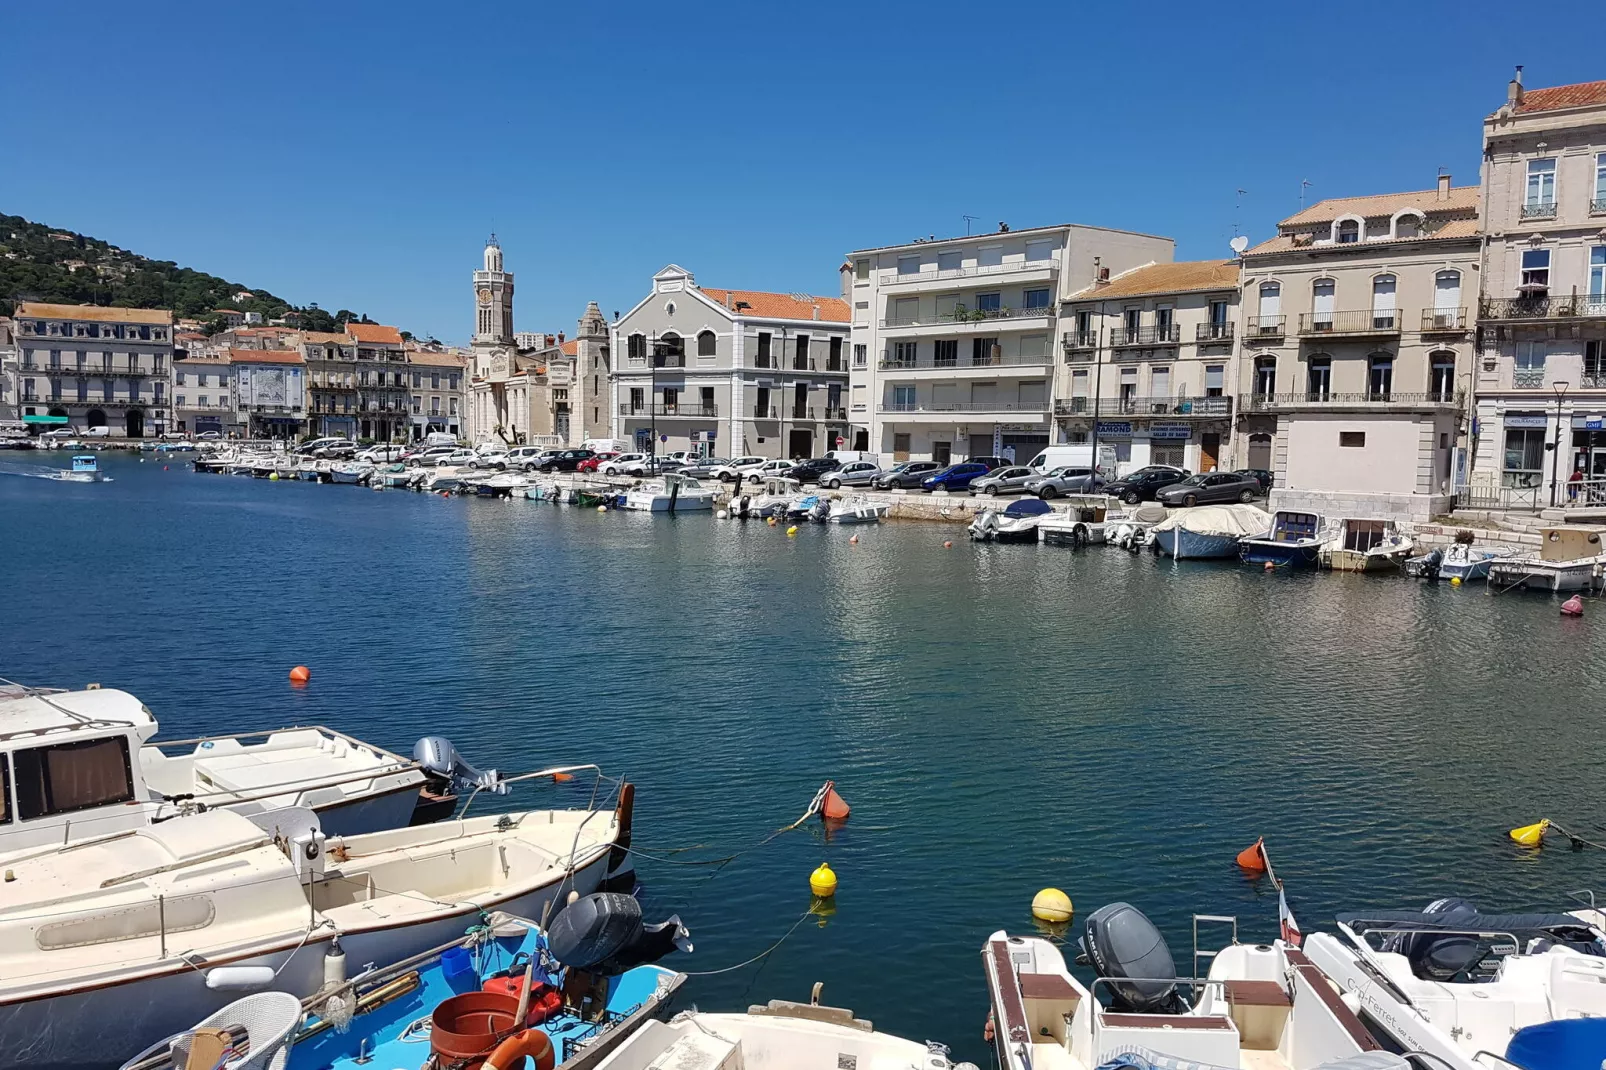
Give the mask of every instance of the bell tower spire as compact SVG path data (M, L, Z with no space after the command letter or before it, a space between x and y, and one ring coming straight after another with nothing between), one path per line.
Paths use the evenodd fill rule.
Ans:
M476 323L474 338L475 344L498 345L510 345L514 343L513 312L514 275L503 270L503 252L494 232L485 245L483 257L483 270L474 272L474 286L476 303Z

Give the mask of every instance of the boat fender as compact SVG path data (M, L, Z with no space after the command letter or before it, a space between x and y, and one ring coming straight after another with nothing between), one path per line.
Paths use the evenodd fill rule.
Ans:
M209 991L251 991L263 989L272 984L275 979L275 970L269 966L221 966L207 971L205 984Z
M537 1029L527 1029L502 1041L483 1064L484 1070L506 1070L523 1064L525 1057L529 1057L534 1063L537 1070L555 1070L555 1055L553 1045L545 1033Z

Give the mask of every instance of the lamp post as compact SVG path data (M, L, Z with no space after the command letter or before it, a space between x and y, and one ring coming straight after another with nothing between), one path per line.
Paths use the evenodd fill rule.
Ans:
M1552 455L1551 507L1558 505L1558 483L1563 400L1569 385L1564 381L1554 381L1552 386L1556 399L1556 424L1551 449Z

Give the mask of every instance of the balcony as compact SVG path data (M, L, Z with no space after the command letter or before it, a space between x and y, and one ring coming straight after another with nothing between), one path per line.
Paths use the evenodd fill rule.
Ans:
M1251 315L1246 317L1246 341L1279 340L1285 336L1286 315Z
M1557 214L1557 204L1553 201L1524 204L1521 209L1520 217L1522 221L1547 219L1554 219Z
M797 421L812 421L816 420L816 411L812 406L800 405L793 405L790 409L790 419Z
M1591 201L1590 206L1590 214L1606 214L1606 198L1596 198Z
M717 406L694 403L645 404L633 405L627 402L620 405L619 415L623 417L703 418L719 418Z
M1234 336L1234 324L1230 322L1207 322L1196 325L1196 342L1201 344L1222 343L1230 343Z
M1513 370L1512 383L1514 389L1541 389L1546 387L1546 373L1542 370L1519 370Z
M652 358L650 362L650 366L654 368L687 368L686 357L682 355L659 355ZM627 368L636 369L645 369L649 367L649 360L644 356L632 356L627 358Z
M1397 336L1401 331L1401 318L1397 310L1356 310L1346 311L1319 312L1300 314L1299 331L1301 336Z
M1411 411L1425 409L1461 409L1465 399L1460 395L1436 393L1407 393L1390 390L1347 393L1317 391L1283 394L1246 394L1239 398L1240 412L1272 412L1319 409L1333 411Z
M1115 328L1111 330L1110 343L1112 348L1139 346L1168 346L1180 344L1180 328L1175 324L1132 328Z
M1055 314L1051 306L1033 306L1023 308L973 309L958 307L954 311L930 316L919 315L912 317L889 317L880 321L882 329L893 328L939 326L951 326L1023 319L1041 319L1051 317Z
M839 406L827 406L824 411L824 419L828 421L842 421L847 419L847 411L845 407Z
M881 271L878 276L878 284L883 287L924 283L967 278L987 278L1003 275L1023 273L1040 273L1047 277L1057 275L1060 268L1059 260L1055 258L1050 260L1018 261L989 265L976 265L945 269L931 268L919 272L903 273L896 271Z
M1486 320L1522 321L1538 321L1568 318L1606 318L1606 296L1597 295L1565 297L1534 296L1505 299L1487 299L1480 304L1480 317Z
M980 413L1013 413L1032 416L1035 420L1043 417L1048 411L1048 402L1036 403L1002 402L990 403L973 401L933 402L884 402L878 403L878 411L889 414L917 414L934 415Z
M1421 325L1420 329L1422 334L1439 333L1463 333L1467 328L1466 308L1450 309L1429 308L1422 310Z
M773 406L754 405L750 411L751 418L763 420L774 420L778 419L778 409Z
M914 358L902 358L884 355L878 365L880 370L962 370L972 368L994 368L1008 366L1027 366L1040 368L1051 364L1051 358L1046 355L1024 355L1018 354L978 357L973 354L965 357L944 358L933 356Z
M1067 355L1079 351L1088 351L1096 349L1098 345L1098 333L1095 329L1085 331L1069 331L1064 333L1062 337L1062 349Z

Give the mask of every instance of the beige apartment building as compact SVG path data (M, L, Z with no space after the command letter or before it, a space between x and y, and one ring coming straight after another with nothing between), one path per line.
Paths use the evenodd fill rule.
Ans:
M312 435L388 441L407 438L410 421L410 400L407 352L399 330L392 326L351 322L344 332L295 332L285 337L305 361L308 397L307 432Z
M1243 466L1275 470L1274 507L1307 509L1339 517L1421 519L1450 509L1457 453L1467 429L1473 336L1467 308L1476 289L1479 256L1478 187L1456 187L1442 174L1434 188L1406 193L1324 200L1279 223L1277 235L1244 254L1239 404L1235 433Z
M169 311L21 302L15 311L18 386L16 404L22 418L31 415L65 416L77 428L106 427L112 437L139 438L164 434L171 418L167 395L173 350L173 320Z
M1484 120L1483 215L1485 230L1476 376L1477 428L1474 491L1505 505L1545 506L1566 496L1568 478L1576 467L1591 479L1606 479L1606 81L1526 90L1519 67L1503 105Z
M686 450L706 455L805 458L851 443L847 413L849 309L839 297L703 288L687 270L671 264L653 276L651 292L613 325L613 352L625 354L614 363L612 382L613 437L628 440L637 450L658 452Z
M463 389L467 374L468 355L462 350L410 348L407 353L410 394L411 440L419 440L429 433L447 433L463 438Z
M226 351L176 351L172 366L172 394L174 430L191 436L209 433L222 437L242 433L243 429L234 400L233 381L233 366Z
M1054 392L1054 416L1059 442L1109 444L1115 447L1118 473L1152 464L1170 464L1197 472L1232 466L1233 393L1237 382L1236 353L1240 272L1236 259L1147 264L1097 282L1068 297L1060 345L1063 355Z

